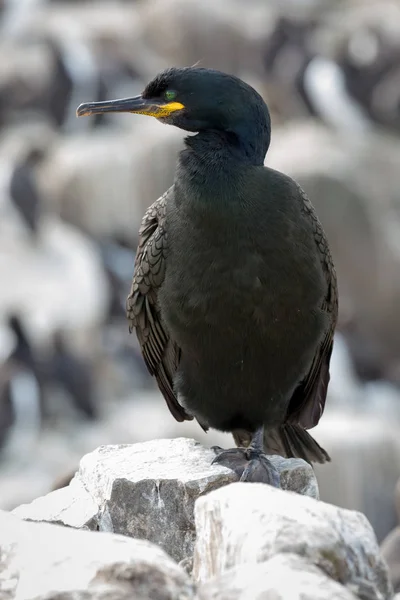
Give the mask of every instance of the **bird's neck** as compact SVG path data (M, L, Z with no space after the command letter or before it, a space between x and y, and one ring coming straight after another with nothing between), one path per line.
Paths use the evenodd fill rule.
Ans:
M222 161L226 164L232 164L237 163L251 165L262 165L269 145L269 138L260 136L260 131L254 130L247 122L242 126L238 123L233 130L228 131L212 130L211 129L202 131L193 136L189 136L185 140L186 149L192 160L207 162L213 164L217 164Z
M236 186L235 181L241 168L243 169L243 165L237 150L227 142L226 136L219 132L203 132L185 139L185 147L179 156L175 180L175 189L178 197L184 198L188 201L195 201L195 203L216 205L212 198L220 200L231 195L231 190Z

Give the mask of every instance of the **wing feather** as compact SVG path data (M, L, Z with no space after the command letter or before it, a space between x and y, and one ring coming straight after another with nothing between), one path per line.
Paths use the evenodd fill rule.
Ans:
M321 262L327 285L327 290L321 308L330 316L330 324L316 353L310 369L305 378L295 391L290 402L287 415L287 422L300 424L306 429L314 427L318 422L324 411L328 386L330 377L329 372L329 366L333 345L333 340L338 314L338 294L336 274L328 243L322 226L309 199L303 190L298 186L299 191L303 205L303 210L312 223L315 241L321 257Z
M171 338L167 329L161 318L158 302L158 292L163 282L166 268L167 238L164 227L166 210L169 195L174 192L172 187L154 203L145 213L139 232L139 243L136 256L132 285L130 293L127 299L127 313L130 331L135 330L148 371L155 377L170 411L177 421L191 420L192 418L178 402L173 387L173 378L179 364L180 356L180 350L175 342Z

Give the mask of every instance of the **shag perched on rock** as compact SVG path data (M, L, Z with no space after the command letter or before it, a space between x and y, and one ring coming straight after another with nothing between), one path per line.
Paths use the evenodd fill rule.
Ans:
M278 475L265 453L276 453L323 463L329 456L305 430L317 424L324 410L329 378L329 365L338 310L336 277L326 237L309 200L297 183L287 176L263 165L270 142L270 116L265 102L253 88L234 76L202 68L173 68L160 73L137 97L97 103L84 103L77 108L78 116L110 112L128 112L148 115L196 134L186 138L184 150L180 153L173 186L147 210L142 223L132 286L127 302L127 311L131 329L135 328L148 369L155 377L171 412L178 421L196 419L202 427L232 432L238 448L227 450L217 449L216 461L235 470L242 480L261 481L279 485Z

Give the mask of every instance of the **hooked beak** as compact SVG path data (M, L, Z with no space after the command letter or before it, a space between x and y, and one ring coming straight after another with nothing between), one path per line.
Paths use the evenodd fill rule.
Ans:
M108 112L127 112L137 114L142 114L159 118L163 118L168 116L175 112L185 108L183 104L174 101L166 103L162 101L150 100L143 98L141 94L135 97L98 102L90 102L79 105L76 111L77 117L107 113Z

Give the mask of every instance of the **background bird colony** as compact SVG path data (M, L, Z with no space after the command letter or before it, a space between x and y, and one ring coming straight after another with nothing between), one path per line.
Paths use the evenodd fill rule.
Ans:
M106 443L131 443L159 437L190 436L206 444L230 445L229 437L211 432L206 436L195 423L175 424L142 361L134 335L129 337L124 307L132 273L139 223L146 208L172 183L176 158L184 133L146 118L117 115L77 120L74 112L79 102L135 95L164 67L198 64L237 74L258 89L268 102L273 117L273 136L267 164L295 176L309 195L328 235L338 272L340 295L340 321L336 338L327 410L314 435L333 457L333 464L317 469L322 499L367 513L381 541L396 524L396 484L400 474L400 58L400 0L129 0L113 1L2 0L0 8L0 508L11 509L68 482L83 454Z

